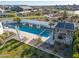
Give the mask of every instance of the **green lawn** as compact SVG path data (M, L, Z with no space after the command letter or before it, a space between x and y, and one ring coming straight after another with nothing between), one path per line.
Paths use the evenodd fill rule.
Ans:
M49 17L43 16L29 16L25 19L47 19Z
M8 58L25 58L23 57L28 58L35 58L33 57L40 58L49 58L47 57L52 58L56 56L54 56L40 50L33 47L20 42L14 39L13 39L9 41L8 41L4 47L0 48L0 57L5 58L5 57Z
M42 16L38 16L34 15L35 16L27 16L26 19L47 19L49 17L44 16L40 15ZM0 16L0 18L14 18L16 16L12 15L7 15L9 16Z

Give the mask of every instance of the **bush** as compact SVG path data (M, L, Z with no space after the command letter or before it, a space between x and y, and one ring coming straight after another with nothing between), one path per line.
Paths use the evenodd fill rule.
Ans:
M78 29L75 33L75 37L73 43L73 57L77 58L78 56L79 58L79 31Z

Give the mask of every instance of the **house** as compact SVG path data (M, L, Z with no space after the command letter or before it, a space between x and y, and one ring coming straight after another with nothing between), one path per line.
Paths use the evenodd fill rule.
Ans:
M33 8L29 6L24 5L20 5L22 6L18 6L24 10L22 11L28 11L33 10Z
M0 8L0 13L3 13L4 11L4 9Z
M3 27L1 21L0 24L0 35L3 34Z
M70 45L70 43L71 45L73 40L74 34L74 24L65 22L58 22L58 23L55 28L54 31L55 31L54 35L54 39L57 43L58 42Z
M22 15L25 16L29 15L32 10L33 12L33 8L29 6L25 5L20 5L19 7L24 11L20 11L18 14L18 15Z
M3 13L6 13L11 11L10 7L11 9L11 6L9 5L0 5L0 12L2 9Z

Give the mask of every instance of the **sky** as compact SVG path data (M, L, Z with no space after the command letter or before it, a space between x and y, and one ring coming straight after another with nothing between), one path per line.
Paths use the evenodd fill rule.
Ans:
M43 0L39 0L35 1L29 0L24 1L26 0L1 0L3 1L0 0L0 5L28 5L33 6L46 5L71 5L75 4L79 5L79 0L50 0L52 1L48 0L49 1L45 0L47 1Z

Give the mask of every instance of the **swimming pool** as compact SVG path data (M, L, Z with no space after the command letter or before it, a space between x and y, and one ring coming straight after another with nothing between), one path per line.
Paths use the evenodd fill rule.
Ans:
M51 34L52 30L48 29L43 29L45 28L41 29L43 28L37 28L32 26L24 25L20 25L19 28L19 30L30 33L38 35L45 37L47 37ZM16 25L12 23L7 25L10 25L7 27L15 28Z

